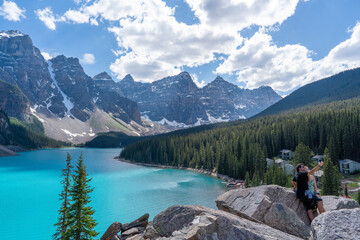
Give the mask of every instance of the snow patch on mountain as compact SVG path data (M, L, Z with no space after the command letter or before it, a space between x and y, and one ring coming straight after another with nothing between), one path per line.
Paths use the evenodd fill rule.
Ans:
M4 31L0 32L0 38L9 38L13 37L24 36L24 34L19 31Z
M83 132L81 133L71 133L69 130L65 129L61 129L63 132L69 136L68 140L71 141L72 141L74 137L83 137L87 135L92 136L90 137L95 136L95 133L92 133L92 129L90 127L90 133Z
M35 116L40 122L44 123L46 121L44 119L40 118L37 114L36 109L38 108L38 104L37 106L35 103L34 108L30 107L31 114Z
M70 111L74 106L74 105L70 100L68 96L62 91L58 85L53 71L52 64L50 61L47 61L48 65L48 68L51 78L52 79L55 86L61 94L63 98L63 102L66 108L67 108L67 112L66 115L68 116L72 116L72 113L71 115Z
M224 119L220 117L218 118L216 118L212 116L211 115L207 110L206 113L210 123L215 123L226 122L230 120L228 119Z
M167 125L175 127L184 128L188 127L189 126L183 123L179 123L174 120L175 121L170 121L165 118L161 119L163 120L157 121L157 122L163 125Z
M246 105L240 104L234 104L235 109L243 109L247 107Z

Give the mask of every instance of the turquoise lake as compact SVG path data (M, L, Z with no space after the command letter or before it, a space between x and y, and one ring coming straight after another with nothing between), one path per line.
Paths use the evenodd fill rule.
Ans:
M81 151L83 152L84 160L88 174L92 179L90 185L95 188L91 195L91 201L90 205L96 211L94 217L98 223L95 229L99 232L98 239L104 233L110 224L116 221L123 223L130 222L146 213L150 213L150 219L171 205L180 204L201 205L216 209L215 201L217 197L225 191L225 185L221 180L194 172L182 170L151 168L134 165L117 161L113 157L119 154L120 149L91 149L70 148L66 149L48 149L21 153L20 156L0 158L0 238L6 240L20 239L35 240L49 240L55 229L53 225L57 220L60 204L58 195L61 191L60 179L61 171L65 166L66 155L68 151L73 158L72 165L75 165Z

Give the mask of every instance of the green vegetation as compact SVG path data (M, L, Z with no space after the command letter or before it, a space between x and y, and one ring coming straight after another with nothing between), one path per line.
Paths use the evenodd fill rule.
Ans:
M111 117L115 122L119 124L121 128L127 131L131 131L129 132L133 131L126 126L127 125L122 124L119 120L112 116Z
M66 146L70 146L70 144L65 142L58 141L45 136L44 133L44 128L41 122L37 118L33 116L33 123L26 123L15 118L10 118L2 111L0 111L0 119L2 123L6 122L6 128L0 126L0 140L2 144L9 145L17 145L22 147L26 149L51 148L61 147Z
M348 184L350 185L348 186L355 187L357 188L358 187L358 183L356 182L352 182Z
M32 123L26 123L25 121L21 121L16 118L12 117L9 118L11 124L21 126L25 128L30 129L34 132L40 134L45 134L45 130L42 123L38 120L38 118L33 115L32 116L33 120Z
M78 160L75 172L72 176L72 184L70 188L71 203L69 209L69 227L66 235L72 239L80 240L84 239L91 240L99 234L93 229L97 224L95 220L92 217L95 211L89 206L86 206L91 202L89 194L94 190L90 187L89 183L92 179L88 179L88 175L86 171L86 167L83 162L83 158L81 153Z
M21 124L11 123L9 129L11 133L8 139L10 143L21 146L27 149L34 149L50 147L59 147L68 146L71 144L55 140L45 136L45 135L34 131L27 126L25 126Z
M62 175L63 179L61 183L63 187L61 194L59 194L61 203L61 206L58 212L59 212L58 222L53 225L57 227L55 234L53 235L53 239L56 240L61 240L65 239L69 224L69 214L70 198L69 194L70 184L70 178L71 168L74 168L71 164L71 157L69 153L67 153L66 168L62 170Z
M1 79L0 78L0 83L2 90L6 90L7 92L7 93L15 95L21 95L25 97L26 98L27 98L25 94L21 91L19 87L15 85L5 81Z
M348 192L348 188L346 183L345 185L344 192L344 196L347 197L349 196Z
M324 173L322 177L322 195L332 195L339 196L341 191L341 180L340 182L341 176L338 167L334 165L332 159L328 156L330 156L328 149L325 149L325 154L324 169Z
M307 166L310 167L311 163L311 151L309 147L305 145L301 142L302 143L299 143L295 150L294 155L294 165L295 165L299 163L303 163Z
M83 162L82 153L80 154L74 174L71 174L71 178L70 180L71 167L71 156L67 153L66 167L63 171L62 175L63 179L61 182L63 186L63 192L60 194L61 206L59 213L58 223L56 223L57 229L52 239L69 240L69 239L80 240L91 240L99 234L93 229L97 224L92 216L95 212L88 204L91 202L89 194L94 190L89 185L90 180L86 171L86 167Z
M287 178L284 172L283 168L279 168L274 162L270 168L269 168L264 177L264 182L269 185L270 184L274 184L282 186L285 186L287 181Z
M301 143L310 148L316 154L323 154L327 146L332 159L359 159L360 153L360 98L354 99L301 108L277 115L266 116L259 118L214 126L206 126L202 129L197 128L180 131L165 135L157 136L136 142L126 147L121 153L121 157L137 162L154 163L165 165L180 166L205 169L223 174L236 178L244 179L247 171L251 180L255 172L263 181L266 171L266 157L273 157L279 154L280 150L284 148L294 150Z
M114 148L123 147L134 142L144 138L145 137L141 137L129 136L123 133L119 132L110 132L108 133L101 133L97 135L97 137L90 141L85 143L85 147L100 148Z

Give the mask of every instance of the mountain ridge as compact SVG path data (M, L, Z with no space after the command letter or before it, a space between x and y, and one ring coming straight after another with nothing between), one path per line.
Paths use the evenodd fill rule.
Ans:
M264 109L273 103L281 99L279 95L269 87L262 87L253 90L241 89L236 85L225 80L219 76L214 80L202 88L198 88L188 72L181 72L180 74L168 77L149 83L136 82L129 74L117 83L124 93L124 95L138 103L140 111L143 117L159 122L181 126L195 126L212 123L237 120L250 117ZM159 104L154 108L155 103ZM272 91L272 94L266 93Z
M2 31L0 35L0 79L18 87L25 95L29 99L31 114L36 115L44 125L46 135L58 140L69 141L77 143L92 139L97 132L124 131L130 135L136 135L152 131L147 127L143 127L136 103L122 96L118 92L103 90L95 84L93 79L85 73L78 59L60 55L46 62L39 49L34 46L30 37L18 31ZM18 117L11 112L10 116ZM106 105L102 99L107 99ZM111 101L108 100L111 95Z
M254 118L263 116L268 115L276 114L292 109L296 109L296 108L319 103L325 103L333 101L350 99L355 97L359 95L360 89L360 68L354 68L356 69L347 70L336 74L329 77L325 78L319 80L308 84L296 90L281 100L253 117Z
M216 79L207 87L199 89L187 71L174 76L169 76L151 83L143 83L135 81L130 74L126 75L122 81L116 82L105 71L92 77L88 76L81 65L78 58L59 55L47 61L42 57L40 50L33 45L30 36L17 31L2 31L0 35L0 79L16 86L22 91L29 100L30 112L40 120L44 126L46 135L60 140L78 143L92 139L96 133L114 131L120 131L133 136L160 133L180 128L212 123L235 120L249 117L282 98L274 92L264 100L260 91L255 97L254 91L241 89L220 77ZM218 84L222 90L206 92L213 84ZM228 96L229 91L237 93Z

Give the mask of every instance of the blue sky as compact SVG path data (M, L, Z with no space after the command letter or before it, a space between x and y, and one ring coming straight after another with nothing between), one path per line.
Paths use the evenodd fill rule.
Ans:
M79 57L86 73L91 76L106 70L116 81L129 73L138 81L152 81L187 70L199 86L209 83L218 75L240 87L253 88L268 84L281 95L286 95L303 85L351 68L360 67L360 1L356 0L231 0L131 0L65 0L61 1L41 0L0 1L0 30L16 29L30 35L34 44L47 56L53 57L60 54L70 57Z

